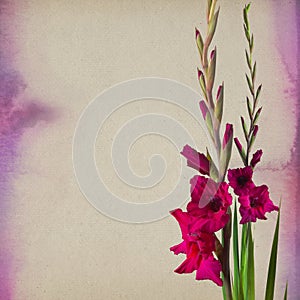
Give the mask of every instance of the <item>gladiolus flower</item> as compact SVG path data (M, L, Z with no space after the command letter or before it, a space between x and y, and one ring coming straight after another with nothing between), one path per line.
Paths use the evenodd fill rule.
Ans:
M265 215L268 212L277 211L279 210L278 206L275 206L269 196L268 188L265 184L261 186L255 187L251 189L248 195L244 195L239 197L239 201L241 205L239 210L242 217L240 223L243 224L249 222L256 222L256 219L260 219L265 220L267 219Z
M212 179L201 176L194 176L191 180L191 196L192 200L188 203L187 208L188 213L192 216L196 217L196 221L192 224L190 230L193 231L197 231L199 230L211 233L218 231L226 225L229 219L227 212L228 207L232 204L232 198L228 191L228 186L225 182L219 183L214 182Z
M243 168L233 169L228 170L228 175L229 185L233 188L236 195L243 195L248 194L249 190L251 190L255 186L252 180L253 171L251 167L248 166Z
M180 266L175 269L175 272L180 274L196 272L196 280L204 280L209 279L216 283L217 285L222 286L223 283L220 277L220 273L222 269L221 263L214 257L213 252L215 249L215 235L203 232L194 233L190 233L189 229L189 225L193 218L189 214L184 212L180 209L176 209L170 213L175 217L179 224L182 232L183 242L170 248L176 255L180 253L186 254L186 258Z

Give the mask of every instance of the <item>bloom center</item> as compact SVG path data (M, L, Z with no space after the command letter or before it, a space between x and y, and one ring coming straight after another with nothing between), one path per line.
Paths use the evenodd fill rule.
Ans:
M242 175L243 176L239 176L237 179L237 182L239 186L244 187L247 182L248 182L248 178L247 177Z
M220 209L222 205L222 199L220 198L221 197L215 196L211 198L209 205L210 205L210 209L214 211L214 212L218 212Z
M257 203L259 198L257 197L250 197L250 206L252 207L256 207L258 203Z

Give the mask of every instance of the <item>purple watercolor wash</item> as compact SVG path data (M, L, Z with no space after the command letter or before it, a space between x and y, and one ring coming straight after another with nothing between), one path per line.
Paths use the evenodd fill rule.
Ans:
M50 122L56 117L54 110L42 104L38 101L26 98L24 92L27 86L25 81L19 73L13 66L15 50L14 47L14 39L15 35L13 23L16 17L16 3L5 1L0 1L0 25L1 29L0 36L0 187L1 191L0 196L0 225L1 229L0 234L0 299L10 300L14 298L15 281L16 271L19 267L16 259L18 251L16 243L17 239L12 234L11 227L13 223L11 219L13 207L17 201L13 196L12 184L18 174L17 161L19 155L18 150L24 131L28 128L36 126L41 121Z
M13 253L15 250L9 228L11 222L8 218L11 206L13 200L12 187L11 183L18 171L15 164L18 154L17 150L23 134L26 128L34 127L41 121L50 122L55 116L53 110L35 101L29 101L21 96L26 88L26 86L23 81L15 70L7 71L7 68L1 66L0 60L0 69L5 70L0 72L0 187L1 191L0 198L0 224L1 228L0 237L1 244L0 251L0 292L1 298L8 300L12 298L14 287L14 271L16 267Z
M280 55L281 63L284 67L284 71L281 77L282 81L291 83L291 88L285 91L286 95L284 100L290 107L295 109L295 114L297 119L296 126L296 133L292 153L292 160L290 163L290 171L293 176L290 181L294 184L290 187L296 195L300 195L300 105L300 19L300 1L291 1L287 3L284 1L273 0L272 4L275 40L275 44ZM291 241L286 240L286 244L290 251L286 255L289 259L289 276L288 280L289 286L288 295L288 299L299 299L300 277L300 270L298 266L300 262L300 258L298 254L298 250L300 246L300 219L296 217L296 222L291 223L287 228L282 227L282 239L286 239L286 236L292 234L293 236L293 247L291 247ZM295 217L300 215L300 207L298 197L293 197L290 201L289 208L295 211Z
M13 283L13 255L11 246L12 246L9 226L8 213L10 209L11 193L11 188L10 190L11 182L15 168L15 159L16 155L17 139L9 135L0 135L0 187L1 191L0 198L0 225L1 229L0 238L1 242L0 253L0 291L1 299L12 299Z

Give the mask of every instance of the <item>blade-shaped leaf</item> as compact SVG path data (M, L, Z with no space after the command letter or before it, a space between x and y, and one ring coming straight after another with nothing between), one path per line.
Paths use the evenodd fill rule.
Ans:
M287 300L287 293L288 287L288 283L286 283L285 293L284 296L284 300Z
M277 256L278 248L279 228L280 220L280 210L279 210L277 218L276 226L273 238L273 240L270 258L268 270L268 275L266 287L265 296L265 300L273 300L274 298L275 279L276 277Z
M223 284L222 288L223 300L227 300L226 290L225 285ZM222 279L224 284L224 282L224 277L223 272L221 277Z

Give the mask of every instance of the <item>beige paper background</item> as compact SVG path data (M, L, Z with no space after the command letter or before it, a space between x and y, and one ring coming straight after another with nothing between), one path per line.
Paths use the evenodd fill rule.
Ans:
M58 109L60 117L52 124L44 124L26 133L22 145L21 173L15 182L14 234L19 237L18 266L15 299L221 299L221 290L210 282L196 282L193 275L179 276L172 271L184 259L169 252L169 247L180 241L179 229L175 221L169 217L160 221L142 225L126 224L109 219L96 211L82 195L77 185L72 166L72 140L76 123L83 109L97 95L105 89L119 82L137 77L152 76L172 78L198 90L195 67L199 64L197 51L194 41L194 25L203 30L206 1L70 1L49 1L31 0L18 3L15 25L19 33L17 41L19 50L15 63L28 83L27 93ZM279 73L284 72L272 33L271 1L252 1L251 23L256 39L255 56L258 62L258 81L264 84L263 96L265 111L261 121L262 127L258 141L266 153L256 178L258 183L264 182L269 183L275 203L289 186L288 179L278 183L273 180L290 159L290 151L295 133L295 116L282 100L283 90L291 86L281 81ZM196 123L176 107L167 107L154 101L125 108L108 119L97 141L96 156L98 167L107 170L105 181L115 193L124 197L127 201L144 202L151 201L172 189L179 170L179 158L177 150L168 142L160 141L158 137L148 136L134 147L130 157L131 167L142 176L148 171L147 158L151 153L161 153L168 158L169 165L164 182L155 189L144 192L134 191L120 182L112 171L109 156L110 138L127 119L142 112L158 111L170 114L190 130L195 137L200 150L204 152L206 140L200 128L197 133ZM218 29L214 43L218 48L218 69L217 84L225 79L226 91L225 120L236 124L236 134L240 136L239 115L245 112L244 96L247 90L243 77L246 67L244 56L245 42L242 29L242 9L246 1L221 1L222 7ZM257 299L262 299L269 245L276 215L269 215L270 222L256 224L257 284ZM286 278L288 257L281 253L280 277ZM235 150L232 166L240 165ZM293 9L293 4L287 4L285 9ZM278 286L281 292L284 285L283 281ZM291 256L294 250L293 246L289 246ZM282 244L280 253L285 252Z

